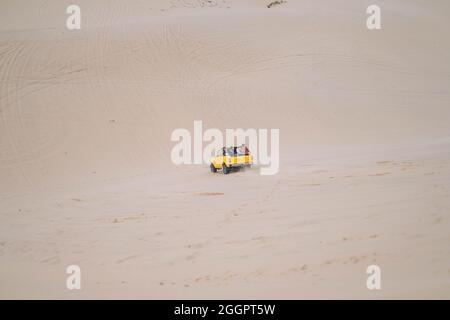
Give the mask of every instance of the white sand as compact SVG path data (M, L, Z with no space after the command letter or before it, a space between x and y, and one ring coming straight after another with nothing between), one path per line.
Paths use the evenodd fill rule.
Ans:
M72 1L2 0L0 4L0 298L450 298L450 41L448 35L450 1L376 1L382 8L383 30L370 32L365 28L366 8L372 1L293 1L267 9L264 1L118 1L78 1L82 11L82 30L65 30L66 8ZM281 128L281 166L279 175L263 177L257 169L227 175L210 174L207 166L173 166L170 160L170 132L178 127L192 128L193 120L203 120L205 126L221 128ZM366 287L366 267L374 263L382 268L382 290L369 291ZM82 270L82 291L66 290L67 265L78 264Z

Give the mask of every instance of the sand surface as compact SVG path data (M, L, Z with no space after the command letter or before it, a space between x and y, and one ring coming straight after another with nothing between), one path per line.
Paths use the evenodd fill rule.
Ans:
M366 8L373 2L362 0L330 1L291 1L268 9L265 1L197 0L150 1L80 0L83 27L78 31L66 30L66 7L74 1L38 0L1 0L0 5L0 298L446 298L450 298L450 44L449 35L450 1L376 1L382 8L382 30L370 31L366 28ZM258 168L226 175L210 173L207 165L176 166L170 161L171 132L178 127L192 129L194 120L202 120L206 128L280 128L280 172L273 176L260 176ZM66 266L76 264L82 269L82 290L66 289ZM366 268L373 263L382 269L382 290L366 289Z

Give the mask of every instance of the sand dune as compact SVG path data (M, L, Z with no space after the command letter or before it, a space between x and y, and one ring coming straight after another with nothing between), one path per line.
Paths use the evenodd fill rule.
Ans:
M383 10L383 29L369 32L365 26L367 1L291 1L268 9L263 1L181 1L78 1L82 11L82 29L70 32L65 26L67 1L1 1L0 9L0 298L10 298L450 298L449 212L450 206L450 43L448 36L449 1L378 1ZM280 174L262 177L256 169L224 176L210 174L207 166L174 166L170 160L170 133L176 128L192 128L193 120L202 120L207 128L280 128ZM66 266L77 263L83 270L83 289L77 292L65 289ZM383 288L379 292L366 289L366 266L376 263L383 269Z

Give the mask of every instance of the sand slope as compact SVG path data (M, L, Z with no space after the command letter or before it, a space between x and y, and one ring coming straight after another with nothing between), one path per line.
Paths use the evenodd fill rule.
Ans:
M450 153L450 42L447 35L450 4L446 1L379 1L383 11L383 30L370 33L365 27L367 1L292 1L268 10L262 1L79 1L82 11L82 30L74 32L65 29L67 1L2 1L0 9L0 297L127 298L335 298L358 297L411 298L450 297L449 209ZM207 166L173 166L170 161L170 133L177 127L192 129L193 120L202 120L207 128L279 128L281 133L281 170L277 176L263 177L255 169L226 176L209 174ZM65 267L78 263L83 271L83 289L77 293L65 289ZM383 290L367 291L365 268L373 262L382 266Z

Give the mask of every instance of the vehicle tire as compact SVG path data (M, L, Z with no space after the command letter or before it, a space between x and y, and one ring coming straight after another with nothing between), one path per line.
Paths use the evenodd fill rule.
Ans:
M224 163L222 167L223 173L224 174L228 174L230 170L230 168L228 168Z
M213 164L211 162L210 167L212 173L216 173L217 171L217 170Z

